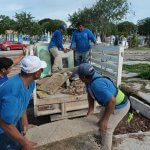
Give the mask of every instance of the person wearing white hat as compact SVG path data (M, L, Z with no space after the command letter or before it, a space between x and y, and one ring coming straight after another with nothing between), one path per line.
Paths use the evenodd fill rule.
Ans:
M40 60L38 57L34 56L27 56L22 60L21 65L21 73L14 76L3 84L4 85L0 87L0 148L3 150L21 150L22 148L25 150L32 150L34 146L34 144L27 139L20 133L16 127L17 124L20 119L22 120L22 124L24 128L28 128L28 123L26 115L26 110L32 95L35 85L35 80L39 78L40 78L42 69L47 67L45 66L47 66L45 62Z

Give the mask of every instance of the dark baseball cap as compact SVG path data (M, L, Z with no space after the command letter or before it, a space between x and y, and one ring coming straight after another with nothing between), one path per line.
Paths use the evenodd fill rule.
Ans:
M82 63L84 64L79 65L78 69L77 72L78 70L78 75L81 76L93 76L95 72L95 71L94 67L90 64L86 63Z
M84 23L80 22L77 22L76 24L76 28L77 28L81 25L84 26Z
M59 29L61 29L65 31L66 29L66 28L63 24L59 26Z

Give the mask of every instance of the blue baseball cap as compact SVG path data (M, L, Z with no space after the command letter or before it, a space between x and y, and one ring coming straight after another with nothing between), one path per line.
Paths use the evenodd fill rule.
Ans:
M95 72L95 71L94 67L90 64L86 63L82 63L84 64L79 65L78 69L77 72L78 70L78 75L81 76L93 76Z

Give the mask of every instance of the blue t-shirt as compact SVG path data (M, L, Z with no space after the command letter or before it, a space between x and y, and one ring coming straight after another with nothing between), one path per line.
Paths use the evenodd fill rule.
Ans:
M76 48L76 51L79 52L85 52L89 50L90 49L90 45L89 40L90 40L94 43L96 43L96 38L93 34L89 29L85 28L84 30L83 28L83 31L76 30L73 34L72 41L70 48L73 49L71 48Z
M4 77L0 77L0 86L5 82L9 79L8 78L7 75L2 76Z
M24 84L19 75L16 75L14 76L6 82L5 83L4 85L0 87L0 118L7 123L12 124L15 126L17 126L16 125L26 110L30 100L32 96L33 91L35 86L35 82L34 81L29 85L28 90L24 85ZM3 131L0 127L0 134L4 132Z
M97 79L90 82L87 86L88 89L91 89L92 93L91 91L91 95L93 92L93 94L98 102L104 105L106 105L108 101L112 99L112 97L116 95L117 90L113 83L109 79L105 78L101 77L103 78L98 78ZM115 109L119 109L125 107L127 105L128 101L124 104L120 104L122 105L115 106ZM96 78L96 77L100 77L102 76L97 73L95 73L92 79Z
M53 34L52 38L49 44L48 49L56 47L60 50L64 50L62 43L63 41L62 32L60 30L56 30Z

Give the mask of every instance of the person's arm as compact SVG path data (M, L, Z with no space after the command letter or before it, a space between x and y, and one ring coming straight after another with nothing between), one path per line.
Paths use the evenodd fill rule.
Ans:
M70 46L70 50L71 49L75 48L75 43L76 45L75 38L75 32L74 32L72 37L72 41Z
M105 109L105 111L100 121L100 130L102 131L106 131L109 118L110 118L110 116L114 110L115 108L116 101L115 97L112 97L107 103Z
M89 93L88 94L88 102L89 106L87 114L87 116L93 113L94 109L94 101L92 97L91 97Z
M0 126L4 131L7 135L11 137L19 143L24 149L25 150L33 150L33 144L26 139L26 138L22 136L15 126L11 124L9 124L5 122L0 118Z
M22 117L21 120L24 131L23 130L24 135L25 135L28 129L35 127L35 125L31 124L28 123L27 114L26 112L25 112Z
M13 60L13 65L15 66L20 63L20 62L24 57L26 54L26 50L27 49L23 50L23 54L22 54L16 58L14 59Z
M22 60L24 56L23 54L18 57L14 59L13 60L13 65L15 66L20 63L21 59Z
M56 35L58 47L60 49L63 51L64 49L62 42L63 41L62 37L62 33L61 32L57 32Z
M95 44L96 42L96 38L93 33L89 30L88 29L89 39L90 40Z

